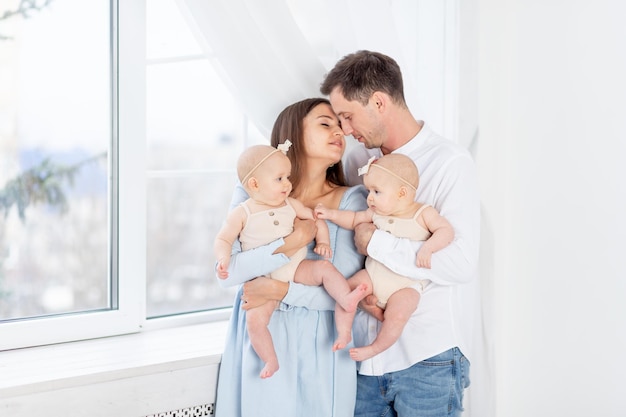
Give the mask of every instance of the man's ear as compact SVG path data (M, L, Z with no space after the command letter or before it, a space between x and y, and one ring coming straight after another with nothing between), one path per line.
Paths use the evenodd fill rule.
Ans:
M371 99L379 112L385 110L385 108L387 104L388 96L384 93L379 91L375 91L372 95Z

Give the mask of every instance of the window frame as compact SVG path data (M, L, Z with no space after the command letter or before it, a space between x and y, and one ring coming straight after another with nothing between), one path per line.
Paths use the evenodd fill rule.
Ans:
M137 262L137 259L145 259L145 205L137 202L145 201L144 177L145 173L145 89L141 80L145 79L145 63L140 52L145 50L145 0L121 2L111 0L110 4L111 104L111 133L109 189L110 212L109 219L110 240L109 251L109 286L110 308L102 311L88 311L4 322L0 324L0 351L5 350L139 332L144 320L145 300L145 262Z

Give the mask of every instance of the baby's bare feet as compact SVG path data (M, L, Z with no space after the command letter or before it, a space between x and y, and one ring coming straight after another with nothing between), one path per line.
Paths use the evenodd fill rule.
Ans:
M345 333L347 334L339 334L338 338L335 341L332 348L333 351L337 351L345 348L347 345L351 340L351 336L350 332Z
M271 377L277 370L278 372L279 366L277 359L276 361L268 361L265 365L260 374L260 377L263 379Z
M376 355L377 353L371 345L357 348L353 348L349 350L350 357L356 361L363 361L372 357Z
M360 284L353 290L339 303L343 309L347 312L351 313L356 311L359 302L366 296L367 286L364 284Z

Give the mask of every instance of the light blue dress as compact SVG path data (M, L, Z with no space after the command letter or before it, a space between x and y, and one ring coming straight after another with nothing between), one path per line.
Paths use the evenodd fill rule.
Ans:
M356 393L356 363L348 356L348 348L333 353L332 346L336 336L334 321L335 302L322 287L307 286L291 282L288 292L280 306L273 314L269 326L281 368L271 378L261 379L259 373L264 365L251 346L246 329L246 312L240 308L241 286L236 294L225 348L220 367L216 404L216 417L262 417L266 416L331 417L344 417L353 415ZM268 245L232 255L228 280L219 280L223 286L237 285L257 276L264 275L286 263L289 259L282 254L272 255L273 250L283 245L284 241L280 239ZM331 222L327 222L330 230L330 242L333 253L332 262L347 279L363 267L364 257L357 253L353 241L353 231L340 228ZM366 209L366 190L361 186L348 188L341 199L339 209L359 211ZM248 198L240 186L235 191L231 207ZM307 258L319 259L310 243Z

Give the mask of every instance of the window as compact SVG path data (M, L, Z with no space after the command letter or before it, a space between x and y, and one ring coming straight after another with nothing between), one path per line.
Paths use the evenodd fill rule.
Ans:
M213 239L225 218L234 185L236 160L242 149L250 143L264 141L258 132L250 125L214 70L209 56L205 55L192 34L173 0L151 0L147 5L147 65L146 69L147 89L147 226L147 299L146 308L148 318L223 307L232 305L235 289L221 289L214 277Z
M230 307L235 289L220 289L213 275L212 241L225 216L233 188L235 160L244 146L264 140L243 114L213 70L210 57L202 52L178 11L174 0L152 0L148 2L114 2L99 0L85 4L79 0L42 1L37 3L14 1L6 7L15 12L0 28L0 58L4 74L0 79L0 194L4 216L0 217L0 350L134 332L147 324L147 319Z
M108 248L109 227L108 184L111 136L109 31L107 22L108 6L101 1L97 8L86 7L80 2L60 2L32 12L30 20L16 16L0 43L6 73L0 79L2 93L2 159L0 173L3 216L1 220L0 318L6 320L111 308L117 302L110 296ZM81 13L82 19L73 18L73 13Z
M26 327L34 331L35 335L20 332L13 337L0 339L0 348L23 346L48 332L35 331L35 323L48 323L56 318L65 321L78 313L99 315L119 309L116 287L115 241L109 238L117 226L113 204L115 158L113 154L112 72L113 56L109 1L102 0L86 3L76 0L34 2L14 1L2 3L0 33L0 59L3 65L0 81L0 198L0 316L3 331L14 328L18 320L28 319Z

